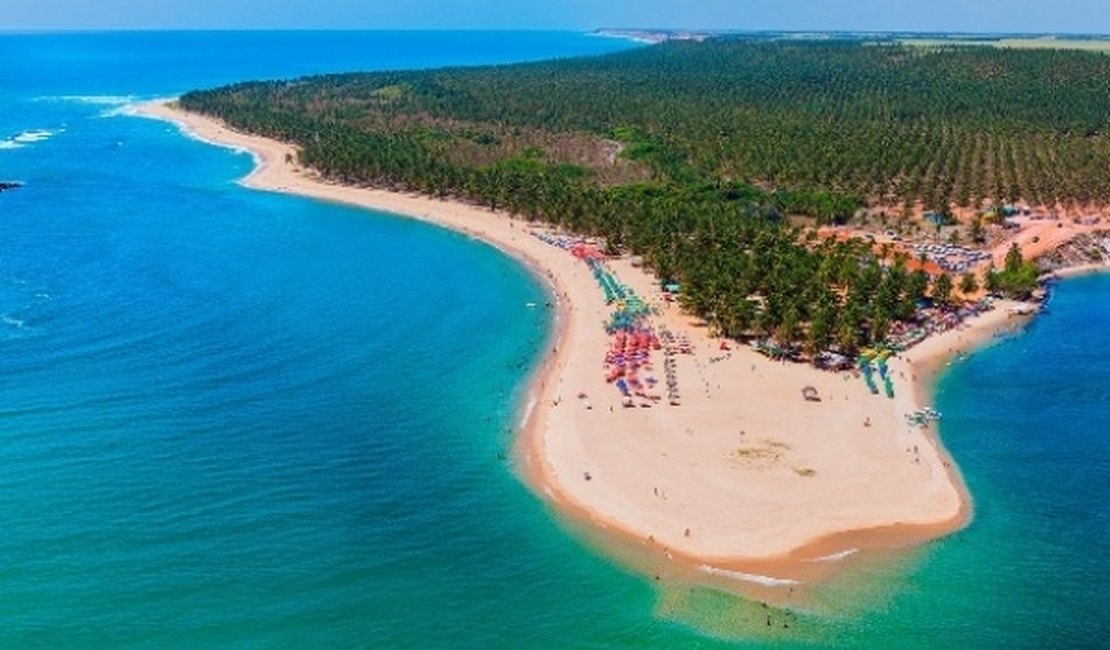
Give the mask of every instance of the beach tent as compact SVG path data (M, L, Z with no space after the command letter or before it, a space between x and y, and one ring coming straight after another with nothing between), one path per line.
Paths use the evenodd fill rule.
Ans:
M943 224L945 220L944 216L936 212L929 211L931 212L926 212L923 216L923 218L933 224L934 226L939 227Z

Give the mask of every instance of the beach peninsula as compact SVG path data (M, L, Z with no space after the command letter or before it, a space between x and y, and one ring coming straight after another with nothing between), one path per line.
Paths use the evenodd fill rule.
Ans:
M561 513L657 562L672 562L708 574L730 574L766 586L795 585L819 579L835 568L832 560L862 549L899 547L937 537L966 525L972 504L958 470L936 436L935 425L920 419L937 372L948 359L1020 324L1026 310L1019 304L999 301L993 308L886 361L894 397L876 394L857 374L819 370L809 365L777 361L746 346L725 342L666 296L658 280L630 256L606 259L607 271L650 306L654 328L667 333L666 348L682 347L681 354L655 347L660 377L664 364L682 398L650 404L630 402L607 381L604 362L613 342L603 325L611 311L592 267L557 243L561 233L483 207L404 193L336 184L301 165L294 145L237 131L216 120L161 101L139 105L136 114L172 122L190 135L213 144L252 152L257 166L241 183L260 190L302 195L418 219L481 239L520 259L549 284L556 325L545 358L535 375L523 412L518 446L520 475Z

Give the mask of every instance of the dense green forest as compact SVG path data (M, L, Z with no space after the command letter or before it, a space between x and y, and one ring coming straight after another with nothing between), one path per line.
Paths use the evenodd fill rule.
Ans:
M904 258L877 254L861 242L819 243L784 222L786 214L806 214L824 221L843 221L864 204L921 200L933 207L1022 198L1035 202L1110 200L1110 148L1105 133L1110 114L1110 56L1072 52L825 43L726 41L674 42L601 57L483 68L334 75L287 81L247 83L184 95L183 107L223 118L236 127L300 144L302 162L337 180L462 198L606 238L612 248L640 253L662 278L681 281L686 304L731 336L771 335L814 352L834 345L846 351L883 339L895 321L910 319L930 284L922 272L908 273ZM948 301L953 278L943 277L936 296Z
M653 176L703 174L713 178L754 181L762 187L833 190L872 201L922 200L930 207L977 205L981 199L1023 199L1044 205L1067 199L1110 201L1110 57L1093 53L970 47L935 48L839 43L722 42L673 42L609 56L513 66L319 77L294 83L248 84L213 93L188 95L186 103L305 140L313 121L357 127L363 133L404 135L411 156L429 155L460 164L480 164L511 155L525 156L533 145L557 161L602 171L602 181L635 179L634 169L609 169L596 160L606 138L623 142L623 160L642 163ZM265 105L306 122L282 121L258 109Z

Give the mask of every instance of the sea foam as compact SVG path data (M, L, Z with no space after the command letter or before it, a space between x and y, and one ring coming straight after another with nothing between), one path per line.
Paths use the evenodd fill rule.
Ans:
M46 140L55 135L58 132L44 129L37 129L25 131L11 138L12 141L19 144L27 144L34 143Z
M122 116L134 116L137 112L138 108L136 103L126 103L126 104L114 106L101 111L97 116L101 118L110 118Z
M97 116L103 118L129 114L134 110L134 106L139 97L132 95L62 95L60 96L44 96L35 98L35 101L46 102L60 102L105 107Z
M735 579L771 587L791 586L801 584L798 580L786 578L779 578L737 571L733 571L711 567L706 565L699 565L699 569L703 572L728 578Z
M31 129L19 133L4 140L0 141L0 150L4 149L9 150L22 148L26 146L47 140L56 135L63 132L64 129L51 130L45 129Z
M849 548L849 549L839 552L815 558L808 560L811 562L823 562L838 561L846 558L859 552L859 549L855 548Z
M64 95L62 96L45 96L36 98L36 101L53 101L75 103L94 105L113 105L117 106L131 103L135 101L136 97L132 95Z

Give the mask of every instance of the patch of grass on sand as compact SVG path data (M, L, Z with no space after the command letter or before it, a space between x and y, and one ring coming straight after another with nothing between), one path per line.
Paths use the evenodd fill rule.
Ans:
M730 454L730 460L741 463L750 467L764 469L771 467L781 459L784 452L791 449L790 445L782 442L770 439L765 439L754 444L738 448Z

